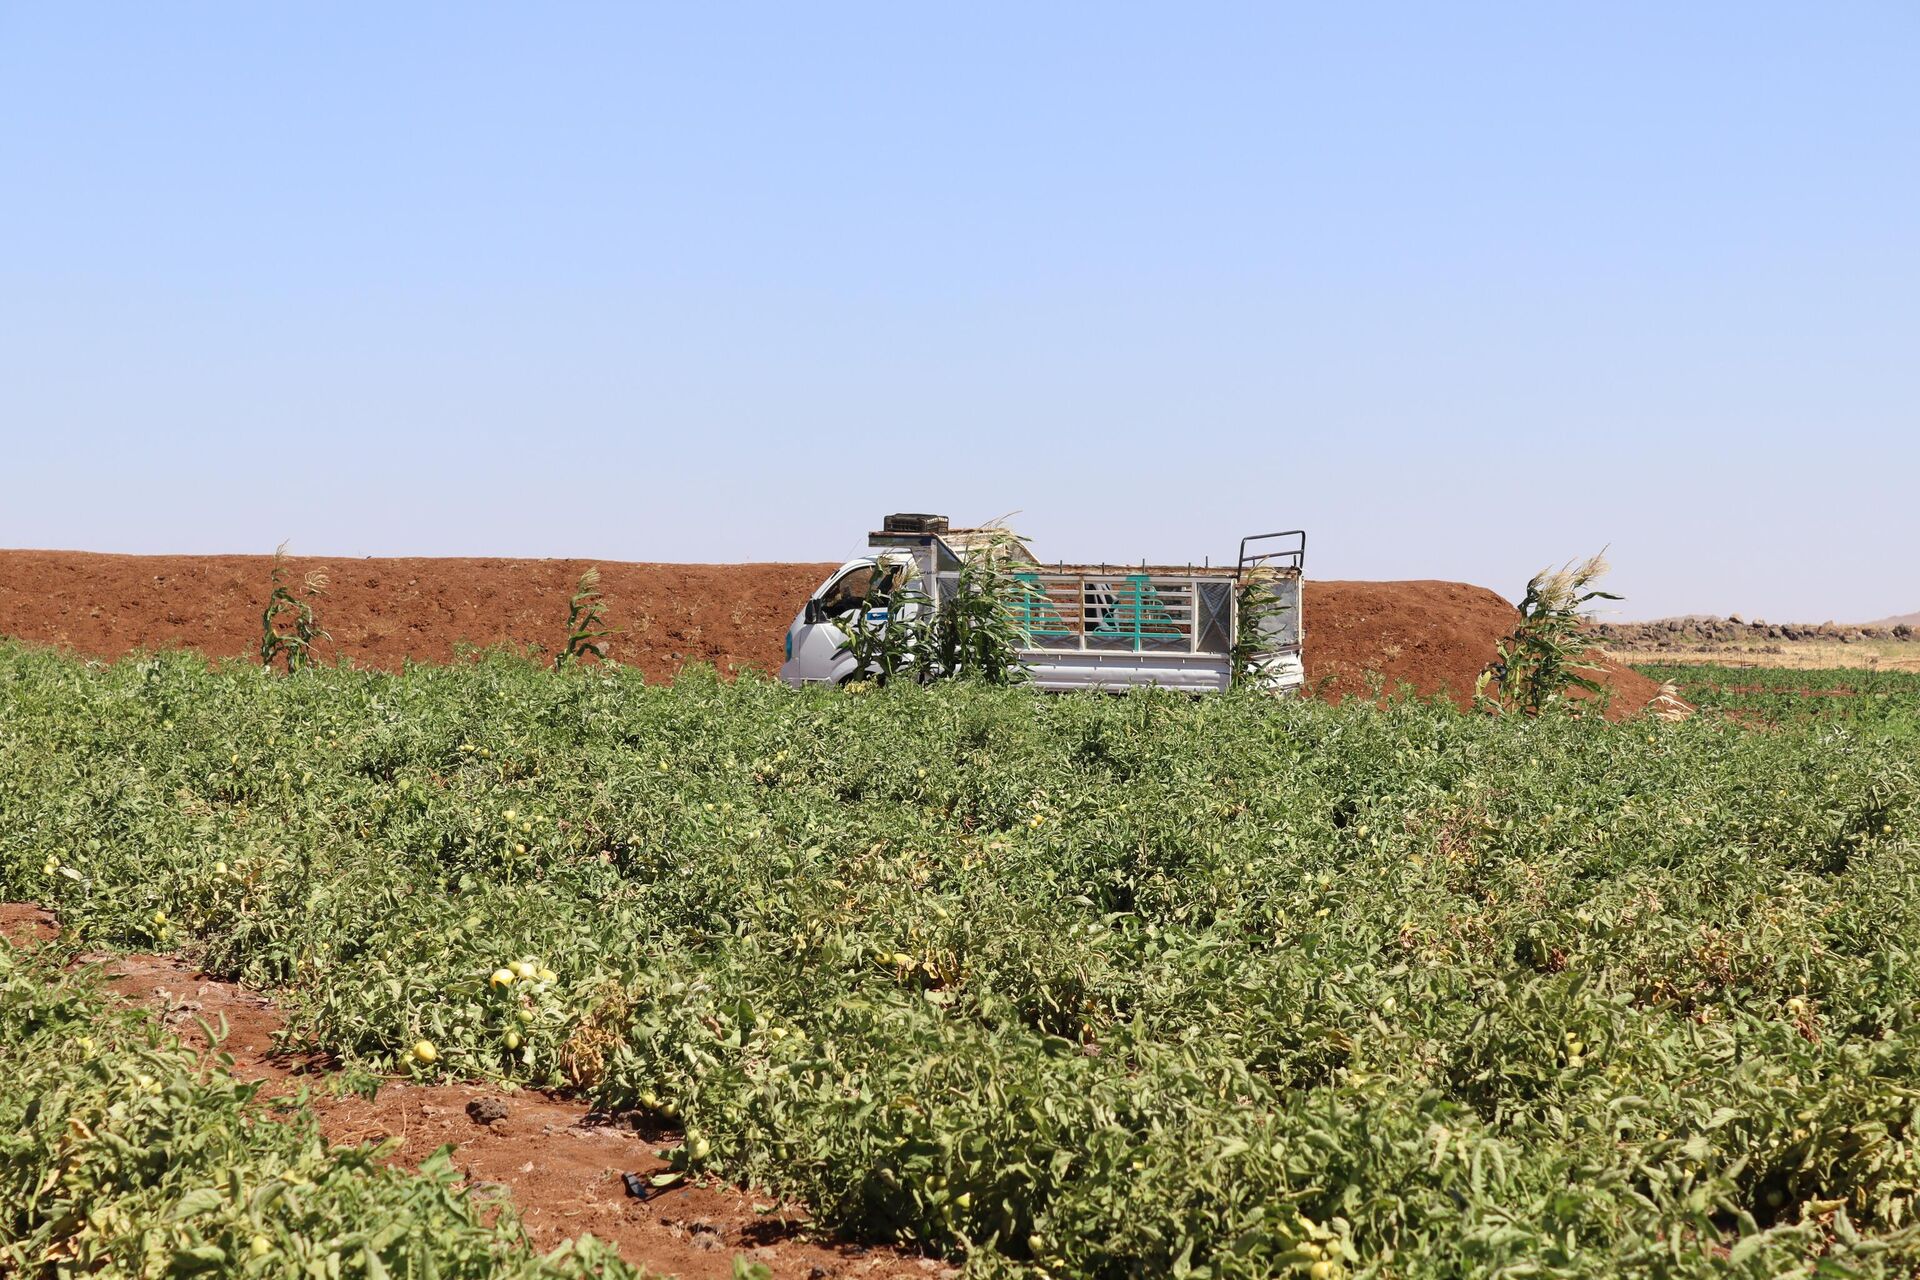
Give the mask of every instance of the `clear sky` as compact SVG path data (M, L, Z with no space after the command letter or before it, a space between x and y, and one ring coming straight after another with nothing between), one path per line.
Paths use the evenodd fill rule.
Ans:
M492 554L704 561L841 558L887 510L938 510L966 522L1010 511L1047 558L1222 558L1242 533L1307 526L1313 576L1465 578L1515 595L1533 569L1611 545L1622 617L1731 610L1778 619L1863 619L1920 608L1920 7L1899 3L1321 4L0 4L0 545L129 551L366 554Z

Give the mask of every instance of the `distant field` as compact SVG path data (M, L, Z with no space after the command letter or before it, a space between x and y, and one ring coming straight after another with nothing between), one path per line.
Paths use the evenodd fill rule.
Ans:
M1835 666L1823 669L1743 668L1711 663L1642 663L1634 669L1656 681L1675 686L1681 698L1702 711L1719 711L1774 723L1829 721L1882 730L1920 740L1920 671Z
M1772 623L1729 618L1696 617L1637 623L1596 623L1592 631L1602 651L1628 665L1650 662L1809 670L1855 668L1920 671L1920 638L1899 621L1862 625Z
M1803 672L1846 668L1920 673L1920 645L1907 641L1870 639L1847 643L1828 640L1798 641L1777 641L1738 647L1722 646L1648 650L1610 643L1602 650L1610 660L1642 670L1656 656L1661 664L1700 664L1742 668L1784 669Z

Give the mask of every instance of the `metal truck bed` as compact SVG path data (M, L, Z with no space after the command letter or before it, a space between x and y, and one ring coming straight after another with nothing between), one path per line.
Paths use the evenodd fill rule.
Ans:
M1238 584L1236 570L1159 569L1122 571L1079 566L1015 574L1031 593L1015 613L1033 643L1021 656L1038 688L1058 690L1152 684L1183 690L1218 691L1229 687L1232 673ZM1271 574L1272 587L1293 597L1297 613L1298 573Z

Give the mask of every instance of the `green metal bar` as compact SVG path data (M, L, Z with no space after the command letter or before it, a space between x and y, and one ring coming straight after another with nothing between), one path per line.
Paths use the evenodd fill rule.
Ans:
M1012 607L1024 631L1030 636L1070 637L1074 634L1044 591L1038 575L1030 572L1015 572L1014 579L1027 587L1026 596ZM1040 625L1048 620L1059 625L1053 627Z

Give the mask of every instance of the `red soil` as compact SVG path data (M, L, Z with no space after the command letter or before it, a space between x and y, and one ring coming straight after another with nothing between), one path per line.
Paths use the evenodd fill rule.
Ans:
M271 561L265 556L131 556L65 552L0 551L0 634L110 659L138 649L189 647L219 658L257 653ZM591 561L415 558L355 559L293 557L288 561L290 583L311 569L327 572L330 583L316 610L333 643L316 646L323 662L342 654L360 666L396 669L405 657L427 662L449 661L457 644L560 647L566 639L567 601ZM744 667L778 669L786 627L804 600L835 566L816 564L677 565L598 562L608 627L623 632L611 639L611 658L639 668L650 681L667 681L687 663L706 662L730 673Z
M415 1166L441 1146L452 1145L455 1165L477 1189L504 1192L543 1252L586 1232L598 1237L653 1274L718 1280L732 1276L735 1256L765 1264L778 1280L952 1278L958 1270L946 1263L886 1249L836 1243L807 1233L805 1211L723 1184L679 1185L640 1201L628 1196L621 1175L632 1171L644 1180L668 1167L655 1151L679 1143L680 1134L590 1116L583 1104L527 1090L509 1092L468 1084L385 1083L373 1099L327 1091L327 1063L281 1053L274 1046L284 1019L269 999L205 975L175 956L83 956L103 966L108 988L130 1002L150 1008L186 1045L210 1048L202 1023L229 1028L222 1047L233 1059L236 1078L262 1082L265 1097L295 1097L302 1089L326 1139L339 1146L399 1139L393 1160ZM0 903L0 938L28 947L57 933L53 916L33 904ZM504 1103L505 1115L486 1124L466 1110L476 1099Z
M51 913L33 903L0 903L0 940L15 946L28 947L57 937L58 926Z
M262 556L156 557L0 550L0 634L111 659L137 649L191 647L218 657L255 652L270 563ZM446 662L459 644L556 647L564 641L567 598L590 560L296 558L288 562L292 579L312 568L327 571L331 582L318 612L334 643L319 650L324 661L339 653L361 665L395 669L403 658ZM1475 678L1518 619L1515 607L1487 589L1449 582L1341 582L1308 580L1305 601L1308 679L1332 698L1367 693L1366 671L1378 672L1388 693L1405 683L1424 696L1444 691L1463 705L1470 700ZM781 662L784 631L802 602L833 568L827 564L668 565L600 563L607 625L618 630L610 655L656 681L667 681L688 662L708 662L727 674L749 666L772 672ZM1652 681L1617 667L1605 679L1616 690L1611 715L1638 710L1658 692Z

